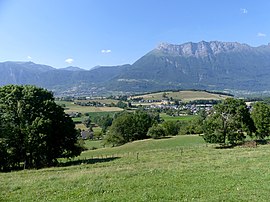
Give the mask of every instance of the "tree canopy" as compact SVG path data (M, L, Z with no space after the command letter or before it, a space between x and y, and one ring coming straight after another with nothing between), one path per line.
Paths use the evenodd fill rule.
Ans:
M206 119L204 123L204 138L206 142L224 144L228 143L230 144L234 144L245 139L245 134L249 135L256 130L252 119L251 119L249 111L244 101L238 99L228 98L221 103L215 106L212 112Z
M253 108L251 114L253 120L256 127L256 132L255 134L257 138L262 139L269 136L270 134L270 106L267 104L261 102L257 102L251 107Z
M113 120L112 124L109 129L105 139L107 143L111 143L114 145L119 145L132 141L137 140L144 139L148 137L147 134L149 128L155 123L159 120L159 116L154 113L148 113L144 111L140 110L138 110L133 113L129 112L125 112L120 114Z
M53 94L44 89L33 86L25 85L27 86L8 85L0 88L0 170L6 170L13 169L20 166L22 162L28 168L42 168L40 167L55 165L58 157L73 157L79 155L81 152L81 148L77 144L78 133L71 118L66 115L63 108L57 105L54 101Z

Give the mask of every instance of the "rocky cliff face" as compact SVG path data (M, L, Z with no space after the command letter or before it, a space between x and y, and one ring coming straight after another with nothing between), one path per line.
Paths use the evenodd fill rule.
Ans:
M143 84L140 90L152 88L156 90L160 88L188 88L203 89L218 90L227 89L242 90L257 91L270 89L269 78L270 80L270 46L268 45L257 47L252 47L246 44L242 44L235 42L220 42L216 41L208 42L203 41L198 43L188 43L177 45L163 43L153 50L148 53L133 64L129 71L122 73L119 81L129 81L116 86L123 86L131 88L135 84L130 81L142 82Z
M236 42L224 42L214 41L208 42L202 41L198 43L191 43L193 42L185 43L180 45L176 45L165 43L160 44L156 49L157 50L165 54L170 55L189 57L191 56L198 57L207 57L210 55L216 55L222 53L234 52L249 51L253 48L245 44L241 44Z

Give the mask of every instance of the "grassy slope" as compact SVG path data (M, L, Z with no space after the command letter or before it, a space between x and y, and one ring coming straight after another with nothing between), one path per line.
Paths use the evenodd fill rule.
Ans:
M186 102L196 100L211 100L211 99L215 100L219 100L227 98L228 96L211 93L206 92L202 91L183 91L175 92L169 91L165 93L168 98L172 97L173 99L185 101ZM143 95L134 96L134 98L141 97L142 97L147 100L152 100L152 99L156 100L160 100L164 99L163 96L164 92L158 92L160 93L155 93Z
M100 150L88 151L83 154L87 158L100 152L104 154L123 152L139 152L139 159L131 153L116 159L103 159L104 163L95 158L92 163L75 166L62 167L36 170L31 170L8 173L0 173L0 201L269 201L270 162L269 153L270 146L266 145L253 148L215 149L211 146L206 147L202 140L197 136L179 136L173 138L158 140L145 140L127 144L117 148L105 148Z

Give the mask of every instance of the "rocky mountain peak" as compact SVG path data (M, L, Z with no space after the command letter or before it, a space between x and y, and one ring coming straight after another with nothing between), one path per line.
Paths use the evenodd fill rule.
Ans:
M175 45L167 43L162 43L155 49L165 54L166 54L189 57L191 56L198 57L205 57L211 55L215 55L220 53L231 52L235 52L251 49L251 47L245 44L241 44L236 42L226 42L212 41L208 42L204 41L203 41L196 43L190 42L179 45Z

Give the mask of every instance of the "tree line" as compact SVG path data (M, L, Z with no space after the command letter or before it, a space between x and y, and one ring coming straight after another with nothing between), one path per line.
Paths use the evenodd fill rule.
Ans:
M125 112L120 114L110 122L111 126L106 125L105 138L106 142L115 145L119 145L128 142L141 139L150 138L159 138L164 136L173 135L198 134L202 135L205 141L209 143L217 143L223 145L235 145L244 141L247 136L260 140L264 139L270 135L270 105L263 102L257 102L250 107L247 106L244 100L231 98L228 98L214 106L212 110L207 112L203 110L191 121L162 121L159 116L159 113L154 111L141 109L134 112Z

